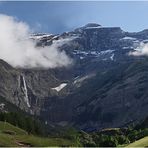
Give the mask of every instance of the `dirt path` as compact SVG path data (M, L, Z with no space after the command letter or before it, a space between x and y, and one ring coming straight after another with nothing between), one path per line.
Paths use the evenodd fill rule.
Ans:
M20 141L15 141L15 142L18 146L25 147L31 147L31 144L29 143L24 142Z

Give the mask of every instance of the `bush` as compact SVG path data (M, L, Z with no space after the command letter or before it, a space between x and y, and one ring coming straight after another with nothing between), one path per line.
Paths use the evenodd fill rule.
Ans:
M118 142L116 138L112 136L102 136L100 140L99 145L101 147L116 147L118 144Z

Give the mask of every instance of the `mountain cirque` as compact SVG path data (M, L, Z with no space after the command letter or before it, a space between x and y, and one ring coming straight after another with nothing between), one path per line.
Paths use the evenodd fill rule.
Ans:
M64 50L73 61L72 65L68 67L49 69L28 69L14 68L1 59L0 64L0 96L4 97L6 100L14 104L20 108L31 114L40 116L45 121L50 124L71 125L86 130L93 130L108 127L120 127L132 122L136 122L148 116L148 58L144 56L136 57L128 55L130 51L134 51L141 43L148 43L148 30L144 30L140 32L134 33L125 32L118 27L103 27L100 25L90 23L83 27L78 28L73 31L64 33L60 35L42 34L33 34L30 38L37 41L37 46L47 46L52 45L53 41L68 38L74 38L69 42L64 44L59 50Z

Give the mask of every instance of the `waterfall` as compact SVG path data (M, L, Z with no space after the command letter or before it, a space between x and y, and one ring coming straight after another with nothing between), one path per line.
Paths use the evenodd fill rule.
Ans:
M25 102L26 102L28 107L30 107L30 105L29 101L28 92L25 79L24 76L22 76L23 80L24 91L25 95Z
M20 88L21 84L21 76L19 76L18 79L18 90Z

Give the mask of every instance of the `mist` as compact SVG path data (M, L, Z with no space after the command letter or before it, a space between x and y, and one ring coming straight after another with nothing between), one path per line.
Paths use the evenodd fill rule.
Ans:
M139 47L138 47L133 51L129 52L129 55L138 56L144 56L144 55L148 56L148 44L147 43L145 44L142 42Z
M32 31L28 25L24 22L22 22L11 16L0 14L0 59L2 59L12 66L14 67L25 68L54 68L59 67L68 66L72 63L72 59L69 58L64 51L59 51L59 47L68 42L71 40L70 38L66 39L62 39L54 42L51 46L45 47L36 47L36 42L30 39L29 37L32 32Z

